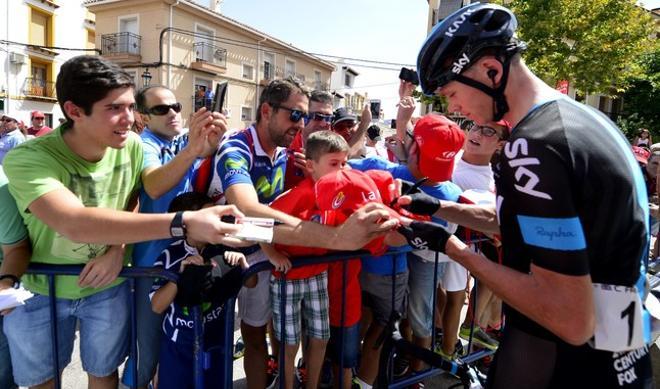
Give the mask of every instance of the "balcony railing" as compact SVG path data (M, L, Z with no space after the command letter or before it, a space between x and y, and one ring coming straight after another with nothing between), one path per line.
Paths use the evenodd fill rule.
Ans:
M26 78L24 83L22 92L25 96L29 97L56 98L55 89L55 83L50 81L43 80L38 78L29 77Z
M205 42L198 42L193 44L193 48L195 52L195 60L200 61L207 62L216 66L226 68L227 54L227 50L221 47L213 45L209 43Z
M121 54L141 55L141 36L130 32L119 32L121 33L107 34L102 35L102 55Z

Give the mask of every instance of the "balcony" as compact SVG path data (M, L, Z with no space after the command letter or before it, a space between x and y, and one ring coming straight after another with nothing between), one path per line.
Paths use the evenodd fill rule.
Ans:
M23 95L28 99L48 101L56 101L55 84L54 82L44 80L37 78L29 77L25 79L22 90Z
M198 42L193 44L193 49L195 53L195 59L191 66L192 69L214 74L221 74L226 72L227 62L227 50L221 47L213 45L207 42Z
M141 36L139 35L128 32L119 32L121 33L107 34L102 35L102 40L101 44L102 56L108 59L120 64L137 63L141 62Z

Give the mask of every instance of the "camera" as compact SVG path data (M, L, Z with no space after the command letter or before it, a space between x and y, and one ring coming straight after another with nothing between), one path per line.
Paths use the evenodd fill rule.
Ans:
M399 75L399 79L409 82L415 85L419 85L419 80L417 72L415 70L409 69L405 67L402 67Z

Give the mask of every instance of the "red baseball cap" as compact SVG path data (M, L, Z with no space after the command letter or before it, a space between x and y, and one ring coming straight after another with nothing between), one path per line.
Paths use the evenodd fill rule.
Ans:
M433 114L428 114L416 122L414 129L414 138L417 144L419 153L419 169L421 173L432 181L441 182L450 180L453 172L455 156L463 146L465 139L465 135L460 126L443 115Z
M31 112L31 118L45 118L45 116L43 112L36 110Z
M396 189L396 185L395 180L389 172L381 170L369 170L365 172L376 184L382 197L383 203L391 207L401 216L417 220L431 221L431 217L424 215L416 215L401 207L397 202L399 195Z
M651 155L650 151L644 148L636 146L632 146L632 150L637 161L642 164L647 165L648 163L648 159Z

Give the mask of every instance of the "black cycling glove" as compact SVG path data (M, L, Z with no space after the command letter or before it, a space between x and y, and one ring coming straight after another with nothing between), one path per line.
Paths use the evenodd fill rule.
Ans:
M441 225L430 222L412 221L409 226L402 226L398 228L398 232L402 234L407 240L410 245L416 249L422 249L436 251L444 253L446 244L448 240L452 235L445 230Z
M409 211L414 214L431 216L440 209L440 200L427 194L423 192L419 192L408 195L411 197L411 203L407 205L402 205L402 209L403 208Z
M174 301L181 306L191 306L200 305L203 300L203 293L210 288L210 281L211 283L210 273L212 269L212 265L205 265L201 266L193 265L188 265L180 275L177 284L177 294Z

